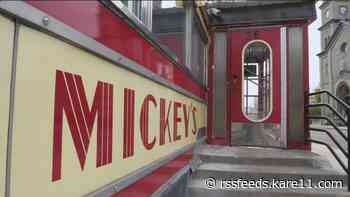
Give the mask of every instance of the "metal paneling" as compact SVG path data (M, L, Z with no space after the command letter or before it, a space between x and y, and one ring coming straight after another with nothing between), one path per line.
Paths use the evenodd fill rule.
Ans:
M11 73L12 55L13 50L14 34L14 28L15 26L13 22L1 15L0 16L0 77L0 137L0 196L4 196L5 194L7 158L8 133L9 129L10 100Z
M227 33L215 33L214 50L214 58L213 81L213 96L214 94L213 103L213 112L214 110L213 123L215 135L216 136L224 137L225 126L226 125L225 120L226 120L225 116L227 108L226 105L226 75L227 53Z
M287 28L282 26L281 31L281 146L283 147L287 147Z
M231 125L232 133L231 144L234 145L256 146L271 147L281 147L281 126L280 124L272 123L232 123Z
M304 139L304 122L303 118L304 104L304 91L303 68L303 31L302 27L293 27L288 29L288 77L288 86L287 90L288 98L288 129L287 127L288 135L288 141L299 141Z

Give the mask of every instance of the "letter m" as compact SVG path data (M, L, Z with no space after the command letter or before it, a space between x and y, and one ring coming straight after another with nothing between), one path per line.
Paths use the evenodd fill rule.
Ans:
M91 108L89 106L81 76L57 70L56 75L55 91L54 110L53 146L52 175L52 181L56 181L61 179L62 161L62 132L64 121L64 113L66 118L75 149L80 165L82 172L84 169L85 163L92 134L94 123L97 115L97 139L96 166L98 167L103 166L112 162L112 138L113 116L113 85L98 81L97 84Z

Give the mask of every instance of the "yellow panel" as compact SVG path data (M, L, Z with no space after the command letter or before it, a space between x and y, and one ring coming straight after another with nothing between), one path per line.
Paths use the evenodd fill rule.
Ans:
M197 128L205 127L206 106L192 99L126 70L101 59L84 51L45 34L24 26L20 28L17 71L15 106L15 120L14 132L12 180L11 192L14 197L25 196L81 196L124 176L195 141L195 136L191 131L195 126L191 115L189 123L189 137L185 137L183 110L179 110L179 116L182 120L178 125L178 133L182 135L181 140L169 143L166 136L166 145L159 146L159 113L160 98L166 98L166 107L170 101L176 101L196 108L196 124ZM113 85L113 144L112 153L113 159L112 164L96 168L96 151L97 147L96 126L97 119L96 117L87 154L87 158L82 172L68 124L67 115L63 117L62 160L62 178L53 182L51 178L53 153L53 129L56 69L78 75L82 78L90 109L94 98L97 82L102 81ZM124 88L130 88L135 90L135 152L134 156L123 160L123 128ZM156 136L156 145L150 151L144 148L140 135L140 110L144 97L149 94L154 95L158 107L150 106L149 136ZM173 129L173 112L171 112L169 123L171 129Z
M10 89L11 68L13 44L14 28L14 23L1 15L0 16L0 99L0 159L0 196L3 196L5 191L5 185L6 163L6 156L7 140L9 108L9 103L10 95L9 97Z

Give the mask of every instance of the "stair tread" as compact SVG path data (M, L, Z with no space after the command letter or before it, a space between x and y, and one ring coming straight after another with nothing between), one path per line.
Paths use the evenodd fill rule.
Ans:
M324 160L324 158L318 154L306 151L298 150L287 150L276 148L270 148L248 147L233 147L213 145L203 145L198 147L197 146L195 153L201 155L211 156L218 157L227 157L241 159L300 159L315 160Z
M203 163L198 167L197 171L205 170L223 172L243 172L252 173L277 174L289 175L294 174L317 175L342 175L346 175L332 169L325 169L315 168L304 166L283 166L275 165L277 166L271 165L242 165L238 164L218 163Z

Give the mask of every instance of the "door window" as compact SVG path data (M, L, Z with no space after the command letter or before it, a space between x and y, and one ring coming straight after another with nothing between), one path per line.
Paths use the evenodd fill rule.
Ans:
M258 40L249 42L244 48L242 53L243 81L243 86L242 90L243 100L242 104L243 112L247 119L254 122L260 122L265 120L271 115L272 111L272 51L270 46L266 42Z

